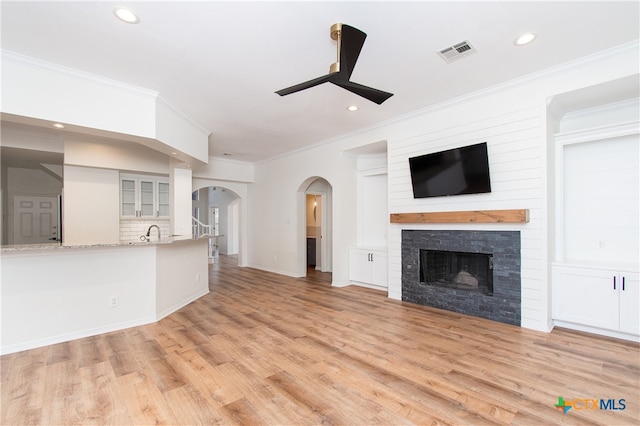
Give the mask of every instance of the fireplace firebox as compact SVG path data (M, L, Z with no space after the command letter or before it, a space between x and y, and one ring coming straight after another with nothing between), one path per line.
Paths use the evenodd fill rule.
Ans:
M489 295L493 294L493 258L492 254L420 249L420 282L430 285L478 292Z
M402 257L402 300L409 302L480 317L514 325L520 325L521 319L521 240L519 231L432 230L403 230L401 243Z

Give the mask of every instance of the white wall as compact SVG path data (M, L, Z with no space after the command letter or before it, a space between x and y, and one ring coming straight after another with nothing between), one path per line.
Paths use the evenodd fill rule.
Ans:
M143 244L127 246L72 248L48 248L37 250L4 251L0 260L0 280L2 284L0 354L5 354L154 322L208 293L207 240L188 240L159 245Z
M134 143L123 141L115 141L108 143L86 136L73 135L65 138L64 149L64 163L68 165L114 169L122 171L132 171L138 173L142 172L165 176L169 174L169 158L165 155L151 149Z
M162 98L158 97L156 101L155 133L154 137L159 141L165 144L172 149L178 150L192 157L205 162L208 160L208 132Z
M332 253L333 284L343 285L349 282L348 263L348 248L356 243L356 160L354 156L342 154L343 149L339 143L328 143L305 151L257 164L255 168L255 182L250 188L250 201L251 221L249 227L250 242L249 247L249 266L293 276L303 276L306 272L306 267L300 271L300 265L306 265L306 241L305 198L303 192L299 203L299 187L306 181L315 177L322 177L332 186L331 214L330 218L333 230ZM373 140L364 138L360 144L369 143Z
M171 231L173 235L184 235L188 236L192 235L192 214L191 209L192 181L192 171L187 169L172 167L170 174L170 197L171 219Z
M245 162L213 157L210 157L208 164L194 167L193 172L193 176L215 180L231 181L249 183L254 181L254 168L253 164Z
M203 163L208 162L208 132L176 110L159 97L157 92L28 57L2 50L2 112L52 122L60 122L104 134L119 134L126 138L131 137L166 154L174 150L183 154L185 160L195 159Z
M63 245L111 244L119 243L120 234L119 199L119 172L114 170L64 165L63 223Z
M240 230L239 226L240 212L240 199L236 199L228 205L227 210L228 223L227 226L228 232L228 236L226 240L227 244L226 250L228 255L233 255L238 254L239 250L239 240Z
M80 250L76 249L52 249L48 251L3 253L1 258L2 302L2 335L0 349L2 353L9 353L148 323L156 320L155 299L155 248L151 246L141 247L109 248ZM118 297L117 307L110 307L112 297Z
M157 93L152 91L106 79L101 77L58 66L38 60L4 51L2 57L2 111L17 115L77 125L90 128L106 130L145 137L153 137L155 133L155 104Z
M156 293L156 309L158 318L162 318L203 295L209 292L208 281L208 255L207 240L178 243L157 246L156 263L157 288Z
M251 189L251 204L250 243L250 262L252 266L292 275L296 275L297 240L295 189L307 176L323 176L332 184L334 196L334 272L334 281L348 281L348 247L356 243L356 168L353 161L346 160L341 151L385 139L388 144L389 209L391 213L522 208L530 210L530 222L525 224L463 225L389 225L389 298L401 299L401 258L400 241L402 229L481 229L520 230L522 238L522 326L539 330L549 330L551 326L549 303L549 219L547 210L549 169L547 162L547 100L557 94L636 74L638 70L638 43L634 43L484 91L465 96L317 147L256 165L256 180ZM488 141L492 186L492 193L432 199L413 199L408 166L408 157L483 141Z

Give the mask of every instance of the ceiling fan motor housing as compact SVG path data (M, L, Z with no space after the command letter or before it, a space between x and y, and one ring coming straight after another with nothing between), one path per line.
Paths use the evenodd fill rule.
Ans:
M341 37L342 23L336 23L331 26L330 31L330 35L331 39L337 41L337 57L336 62L330 65L329 73L336 73L340 71L340 55L341 41Z

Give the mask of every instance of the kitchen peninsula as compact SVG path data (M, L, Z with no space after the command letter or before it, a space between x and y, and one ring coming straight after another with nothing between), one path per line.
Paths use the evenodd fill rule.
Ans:
M57 243L36 245L3 246L0 262L1 290L1 355L154 322L208 293L208 238L169 237L147 242L124 242L120 244L101 244L64 246Z

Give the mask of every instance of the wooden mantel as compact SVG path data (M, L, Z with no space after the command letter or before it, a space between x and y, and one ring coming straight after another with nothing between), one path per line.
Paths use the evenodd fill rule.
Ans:
M390 222L393 223L525 223L529 222L529 213L528 209L516 209L514 210L491 210L469 211L436 212L414 213L394 213L390 214Z

